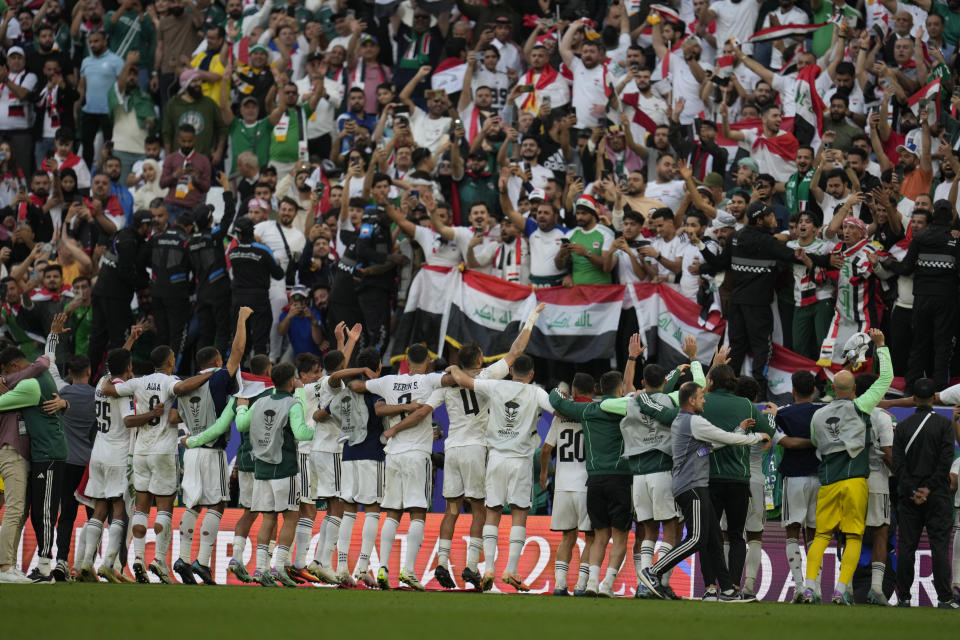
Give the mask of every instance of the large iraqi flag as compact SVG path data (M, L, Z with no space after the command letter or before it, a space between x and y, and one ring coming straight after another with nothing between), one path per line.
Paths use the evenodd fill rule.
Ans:
M414 278L407 295L406 304L398 322L394 351L400 350L396 355L402 354L407 345L424 342L430 350L442 351L443 335L442 327L445 314L450 305L452 297L458 289L460 277L458 270L454 268L423 265Z
M792 402L792 374L801 370L806 370L818 376L822 369L816 362L796 353L777 343L773 343L771 357L767 367L768 399L778 404L782 404ZM748 355L743 364L742 374L749 375L752 370L752 358Z
M535 301L548 304L533 329L527 351L536 356L568 362L586 362L594 359L611 357L615 351L616 336L624 297L625 287L621 285L579 285L571 288L553 287L536 290Z
M645 356L648 362L656 362L668 370L689 361L682 351L682 343L686 335L693 335L698 341L698 359L705 365L709 366L715 350L722 340L725 324L722 320L710 329L700 325L701 307L667 285L647 283L632 284L637 300L635 307L638 323L645 335L644 339L647 349Z
M454 297L450 306L445 339L458 349L465 342L475 342L481 347L486 359L506 353L519 332L522 324L537 303L532 289L477 271L468 270L461 273Z

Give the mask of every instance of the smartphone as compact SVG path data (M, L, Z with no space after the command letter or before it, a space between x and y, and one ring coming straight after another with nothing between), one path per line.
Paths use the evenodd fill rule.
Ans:
M560 240L561 244L568 244L570 243L570 239L565 237L562 237Z
M927 98L923 98L918 101L918 111L922 111L927 110L929 102Z
M567 173L576 175L578 168L577 164L573 163L568 163L567 166Z
M541 101L541 105L545 107L551 107L551 99L549 95L542 95L540 101Z
M409 197L417 198L419 201L419 190L410 190L409 195L411 196Z
M354 19L356 15L356 13L354 9L348 9L346 13L348 19Z
M534 91L534 85L530 84L525 84L521 85L517 85L516 89L520 93L528 93Z
M460 119L456 119L453 123L454 128L458 128L463 126L463 124L461 120Z
M629 65L630 70L636 73L640 71L641 69L641 65L637 63L633 63Z

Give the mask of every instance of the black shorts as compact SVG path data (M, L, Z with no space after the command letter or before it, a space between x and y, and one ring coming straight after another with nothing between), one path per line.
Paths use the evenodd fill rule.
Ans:
M593 529L600 529L612 527L622 531L629 531L632 524L632 475L603 475L589 477L587 483L587 510Z

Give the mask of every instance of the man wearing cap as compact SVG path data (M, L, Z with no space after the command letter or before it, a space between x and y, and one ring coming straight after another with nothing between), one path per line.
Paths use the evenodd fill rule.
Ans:
M265 166L269 163L270 140L271 129L279 122L284 110L283 103L278 103L268 117L260 119L260 100L254 95L244 95L240 101L240 118L235 118L230 102L229 82L221 82L220 87L220 100L219 104L222 117L229 133L230 175L238 171L238 158L244 152L251 152L256 155L257 163L256 174L261 166ZM224 70L224 76L230 76L234 67L229 61Z
M285 273L290 274L299 263L300 255L306 243L304 235L293 224L300 206L291 198L283 197L278 206L278 220L265 220L255 225L255 233L261 243L269 248ZM272 361L278 361L282 354L283 336L277 333L276 329L282 311L287 302L286 286L294 283L288 274L286 280L275 280L271 282L269 295L273 321L271 328L270 353Z
M178 126L177 139L177 150L169 153L164 160L160 182L161 188L167 188L168 192L164 199L171 222L175 221L178 215L205 202L207 192L211 185L211 169L210 160L196 148L196 130L191 124L184 123ZM168 106L168 115L172 111L173 100ZM204 96L204 100L210 100Z
M903 168L903 175L900 185L900 195L909 200L915 200L920 194L929 193L933 177L933 170L931 158L931 135L927 111L923 110L919 115L922 131L919 149L916 140L908 138L896 148L899 156L900 164Z
M320 346L324 340L323 321L320 312L309 303L309 290L300 284L291 289L289 297L289 305L282 311L277 328L278 335L288 337L294 358L303 353L308 353L321 356Z
M234 317L242 306L250 307L254 312L247 325L248 338L247 346L257 355L269 353L272 314L270 295L273 282L279 282L282 289L285 274L270 248L255 239L254 223L247 215L236 220L234 227L237 234L237 244L229 250L227 256L232 274L233 312Z
M156 126L156 113L152 97L140 87L136 65L140 57L140 52L135 50L127 53L125 64L115 83L111 85L108 100L113 129L113 153L121 161L121 176L127 176L136 161L143 158L147 135Z
M323 83L318 83L307 101L300 102L298 86L291 81L278 87L277 96L278 107L283 104L283 111L272 130L270 137L270 163L276 170L277 175L285 175L291 171L299 160L308 160L307 131L308 117L313 113L323 91Z
M189 258L188 239L194 225L193 212L188 210L181 213L167 229L150 237L147 246L150 255L152 312L157 334L157 344L169 345L177 354L182 353L185 329L190 316L191 274L191 263Z
M391 81L392 75L389 68L379 63L378 58L380 51L379 43L376 37L368 33L362 33L363 23L356 22L353 28L353 35L348 46L348 66L347 70L348 90L358 86L365 94L364 112L372 114L378 113L377 86Z
M154 59L155 67L151 81L151 91L159 91L161 111L165 109L171 93L170 89L176 80L176 73L183 57L189 59L200 42L199 29L203 22L203 15L192 3L181 0L169 0L167 14L161 17L157 27L157 47ZM181 81L181 90L185 83Z
M267 101L270 91L275 85L274 76L269 65L269 51L262 43L251 44L248 50L248 61L245 63L237 58L228 61L233 67L231 72L224 68L224 75L230 77L230 82L240 98L251 96L257 99L259 107L258 117L265 117L269 112Z
M162 130L164 144L168 154L177 147L179 129L184 123L193 127L195 136L195 151L209 157L213 165L217 165L222 159L226 144L227 132L219 105L213 100L203 94L202 82L196 69L186 69L180 75L180 89L178 94L169 100L165 108Z
M78 88L81 106L81 121L83 156L87 166L93 166L94 150L94 143L97 133L102 131L105 142L112 138L112 124L109 113L108 94L111 87L115 84L124 64L121 58L108 49L105 35L101 32L91 32L87 38L91 54L82 60L80 71L80 80Z
M570 267L570 274L564 278L565 286L584 284L609 284L613 281L610 272L612 265L606 265L603 256L612 246L615 234L608 227L599 224L598 206L594 199L587 195L582 195L575 202L575 212L577 227L564 234L568 241L562 244L555 258L557 268Z

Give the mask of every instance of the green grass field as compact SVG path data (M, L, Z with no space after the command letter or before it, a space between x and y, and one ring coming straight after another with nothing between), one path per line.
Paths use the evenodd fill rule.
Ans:
M848 609L827 605L819 607L779 604L736 604L559 598L548 596L393 591L389 592L301 588L215 587L66 584L62 585L12 586L0 585L0 639L52 637L80 638L171 638L194 637L213 639L328 637L331 630L370 640L404 637L457 638L580 638L596 640L598 633L655 638L762 639L766 640L852 638L956 638L959 613L926 608L903 609L860 606Z

